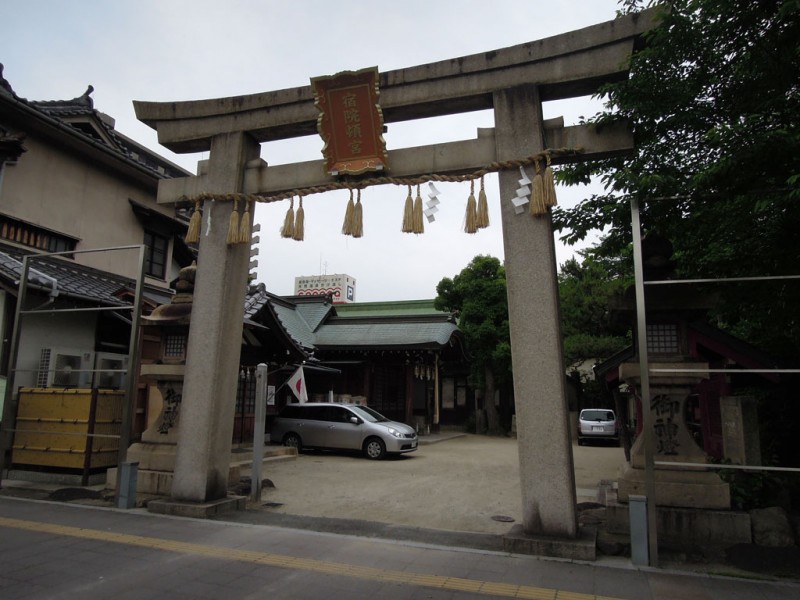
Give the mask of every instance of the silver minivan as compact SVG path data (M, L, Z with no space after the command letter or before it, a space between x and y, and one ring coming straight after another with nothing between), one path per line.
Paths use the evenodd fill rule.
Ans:
M275 419L270 434L270 441L299 449L308 448L343 450L358 450L371 459L382 459L388 454L397 454L415 451L418 446L417 432L411 427L402 423L391 421L376 411L364 405L328 403L287 404Z

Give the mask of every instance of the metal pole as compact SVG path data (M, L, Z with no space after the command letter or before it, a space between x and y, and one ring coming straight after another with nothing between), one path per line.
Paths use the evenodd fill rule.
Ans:
M435 356L434 374L435 372L434 387L434 432L439 432L440 428L440 398L439 359L439 355L438 352Z
M18 396L15 389L16 385L16 365L18 357L18 351L20 336L20 320L23 306L26 300L27 286L30 256L25 255L23 260L18 291L16 308L12 332L12 338L8 363L8 377L2 417L2 430L0 430L0 488L2 484L3 471L11 466L11 453L18 408ZM8 463L5 462L8 454Z
M259 363L256 369L255 418L253 441L253 450L251 472L251 500L255 502L259 501L261 496L263 459L264 453L266 410L266 399L268 367L265 363Z
M642 434L644 438L645 478L645 494L647 501L647 529L650 566L658 566L657 520L655 496L654 463L655 440L653 434L653 423L651 407L646 321L646 312L644 291L643 266L640 218L638 200L632 197L631 202L632 227L637 323L637 344L639 360L640 380L643 421Z
M134 300L132 305L131 334L129 339L128 358L128 367L126 375L126 399L123 405L122 420L120 435L120 443L118 451L118 467L127 460L127 450L130 443L130 438L138 385L138 377L136 377L139 357L139 334L142 305L143 285L145 269L145 245L139 245L139 275L137 279Z

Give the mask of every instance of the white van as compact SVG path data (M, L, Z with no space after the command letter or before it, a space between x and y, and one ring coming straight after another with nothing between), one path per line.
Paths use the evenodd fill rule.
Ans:
M609 440L616 444L619 444L620 434L620 428L617 422L614 411L609 409L590 408L581 410L579 415L578 432L578 444L582 445L588 440Z

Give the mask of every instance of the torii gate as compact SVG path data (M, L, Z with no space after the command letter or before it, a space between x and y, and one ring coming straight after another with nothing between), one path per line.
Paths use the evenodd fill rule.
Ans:
M200 163L198 176L159 181L158 203L173 203L190 198L211 198L204 201L191 330L188 341L181 424L172 489L173 500L203 503L226 497L236 383L249 258L248 244L225 244L233 203L224 200L237 192L272 197L281 193L321 186L336 180L326 173L322 160L270 167L260 157L260 142L316 134L318 113L310 86L249 95L187 102L134 102L137 117L157 130L159 142L177 153L210 151L209 160ZM561 121L543 123L541 102L593 94L600 84L625 78L635 39L654 25L652 10L526 44L380 74L380 101L386 123L493 108L496 128L472 140L388 151L388 163L392 178L475 171L488 164L523 159L552 148L580 149L579 156L554 156L554 161L588 160L631 150L633 137L625 127L598 130L585 126L564 127ZM517 422L524 533L574 538L578 535L574 473L565 387L554 242L549 213L542 219L516 213L508 199L515 197L520 169L500 170L499 177Z

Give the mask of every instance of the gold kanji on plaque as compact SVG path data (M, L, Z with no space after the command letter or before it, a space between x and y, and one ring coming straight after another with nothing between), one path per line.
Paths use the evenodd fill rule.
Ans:
M325 143L322 152L325 158L325 168L328 173L335 176L341 174L356 174L387 169L387 154L383 137L383 115L378 102L379 92L379 75L377 66L357 71L347 71L331 76L311 78L311 83L316 105L320 112L317 121L318 130Z

